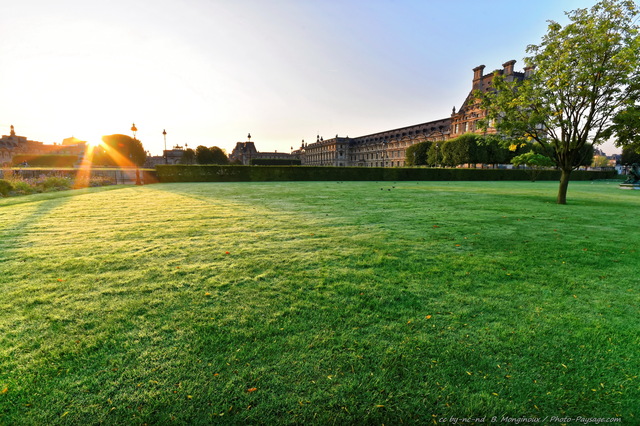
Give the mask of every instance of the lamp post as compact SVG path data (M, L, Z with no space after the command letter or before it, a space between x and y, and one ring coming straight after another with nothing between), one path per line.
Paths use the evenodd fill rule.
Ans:
M165 164L168 164L167 152L166 137L166 129L163 129L163 134L162 132L164 139L164 152L163 150L164 156Z
M248 152L248 162L245 164L247 165L251 165L251 150L249 146L247 146L247 144L251 142L251 135L249 132L247 137L248 139L248 141L246 145L245 143L245 153ZM244 157L243 160L244 162Z
M135 172L136 178L135 184L138 185L142 185L141 179L140 178L139 167L136 161L135 163L136 168ZM137 127L136 129L135 123L133 123L131 129L131 130L133 134L133 141L137 140L136 137ZM130 157L131 155L131 150L129 153ZM132 158L129 159L133 160Z

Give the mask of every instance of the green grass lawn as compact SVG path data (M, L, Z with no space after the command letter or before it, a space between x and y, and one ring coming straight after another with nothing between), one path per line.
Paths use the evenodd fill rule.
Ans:
M624 424L640 424L639 344L640 266L638 219L640 192L619 190L614 183L570 183L568 205L555 205L556 182L384 182L254 183L159 184L141 187L101 188L0 199L0 424L209 424L213 423L426 424L452 417L524 417L544 419L552 417L621 417Z

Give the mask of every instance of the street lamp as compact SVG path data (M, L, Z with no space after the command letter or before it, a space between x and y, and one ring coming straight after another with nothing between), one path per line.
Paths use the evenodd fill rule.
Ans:
M166 134L167 134L165 129L163 129L163 134L162 132L164 139L164 154L165 164L168 164L167 151L166 138Z
M138 185L142 185L142 182L140 178L139 166L138 165L136 161L135 163L136 169L135 173L136 177L136 181L135 184ZM133 134L133 140L136 140L136 135L137 129L135 125L135 123L133 123L131 129L131 130ZM131 150L130 152L130 157L131 155ZM129 159L133 160L132 158Z

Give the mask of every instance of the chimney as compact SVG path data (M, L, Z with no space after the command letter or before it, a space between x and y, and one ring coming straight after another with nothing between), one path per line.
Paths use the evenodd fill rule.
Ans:
M516 62L516 60L512 60L507 62L502 65L504 69L503 74L504 76L508 76L513 74L514 65Z
M525 76L525 78L529 78L532 74L534 70L534 68L533 66L529 66L524 68Z
M475 90L480 89L480 82L483 76L483 71L485 67L485 65L481 65L473 69L474 74L473 81L473 89Z

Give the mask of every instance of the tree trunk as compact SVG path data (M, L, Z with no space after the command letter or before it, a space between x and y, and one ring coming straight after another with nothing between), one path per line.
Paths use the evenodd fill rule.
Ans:
M557 197L557 204L566 204L566 198L569 181L570 176L572 169L561 169L561 175L559 189Z

